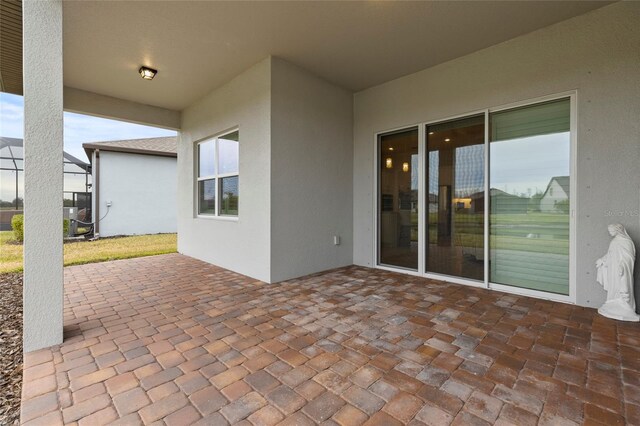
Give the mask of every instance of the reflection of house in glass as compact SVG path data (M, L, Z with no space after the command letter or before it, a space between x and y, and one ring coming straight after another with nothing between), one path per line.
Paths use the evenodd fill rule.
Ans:
M563 213L567 211L569 206L568 204L570 192L570 180L569 176L556 176L551 179L540 201L540 211L548 213L561 212Z
M15 214L22 214L23 206L24 182L24 152L22 139L4 137L0 137L0 230L9 230L11 219ZM91 184L91 165L63 151L64 171L64 207L77 207L80 213L85 215L77 217L81 220L89 220L90 216L91 200L90 192Z
M491 200L490 205L490 210L492 214L498 213L519 214L523 214L527 213L530 198L513 195L496 188L491 188L490 191ZM480 213L484 211L484 191L480 191L469 196L471 200L471 210L476 213Z

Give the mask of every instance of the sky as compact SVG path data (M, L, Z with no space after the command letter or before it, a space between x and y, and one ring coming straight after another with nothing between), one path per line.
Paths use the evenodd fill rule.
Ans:
M490 143L490 186L512 194L529 197L537 193L544 193L552 177L570 176L570 136L569 132L541 135ZM456 196L464 197L484 189L484 145L473 145L456 149ZM429 191L435 195L438 191L438 170L436 166L429 169ZM429 164L438 164L439 151L430 151L429 156ZM417 176L413 185L417 188Z
M100 141L134 139L141 138L167 136L175 136L177 132L152 127L78 114L64 112L64 150L70 154L88 163L87 157L82 147L82 143ZM19 138L23 138L23 97L5 93L0 93L0 136Z
M570 132L552 134L536 136L497 142L491 142L490 147L490 177L491 187L500 189L508 193L528 196L536 193L545 191L550 180L553 177L570 175Z

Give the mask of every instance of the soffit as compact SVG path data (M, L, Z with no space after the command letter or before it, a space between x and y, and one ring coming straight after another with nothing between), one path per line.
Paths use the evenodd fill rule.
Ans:
M22 8L20 0L2 0L0 4L0 91L22 95Z
M447 61L606 5L608 2L573 1L465 2L315 2L258 2L126 1L120 2L64 1L64 78L66 86L145 104L176 110L181 110L269 55L278 56L350 91L358 91ZM153 81L141 80L136 70L143 64L158 69L159 73Z

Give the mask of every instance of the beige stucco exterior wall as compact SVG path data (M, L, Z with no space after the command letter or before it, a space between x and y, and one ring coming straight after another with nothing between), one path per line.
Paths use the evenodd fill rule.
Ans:
M640 245L640 119L640 2L620 2L469 55L358 93L354 96L354 263L373 267L374 191L373 175L374 136L376 132L407 125L437 120L469 112L577 89L577 245L576 268L577 304L596 307L604 301L605 293L595 281L594 261L605 252L608 244L607 224L618 222L624 225L633 239ZM636 266L636 283L640 282L640 268Z
M352 263L352 167L353 163L352 124L353 99L352 94L315 76L303 69L277 58L272 58L271 153L271 281L276 282ZM334 245L334 236L340 237L340 245Z
M267 282L276 282L352 263L352 113L353 109L352 94L278 58L267 58L184 111L178 153L178 251L186 254ZM240 200L238 220L195 217L195 142L238 126L240 131ZM340 245L334 245L334 236L340 236Z
M178 147L178 248L179 252L264 281L270 281L270 140L270 94L271 78L270 59L265 59L183 111ZM194 204L196 191L195 180L195 142L238 126L240 135L239 192L239 215L237 221L214 218L197 218Z

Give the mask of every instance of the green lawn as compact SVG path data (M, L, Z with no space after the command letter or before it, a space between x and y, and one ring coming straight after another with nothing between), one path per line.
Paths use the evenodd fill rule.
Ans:
M139 257L162 254L173 253L177 251L177 241L176 234L156 234L113 238L107 238L91 241L68 242L64 244L64 262L65 266ZM0 236L0 273L22 271L23 251L23 246L13 241L13 235L11 231L1 231Z

